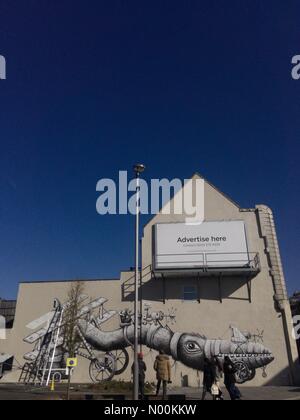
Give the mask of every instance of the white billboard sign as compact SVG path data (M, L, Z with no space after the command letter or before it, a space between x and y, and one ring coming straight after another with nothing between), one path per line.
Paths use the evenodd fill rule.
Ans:
M180 223L173 223L159 224L155 225L155 237L154 266L156 270L165 270L203 268L215 268L222 267L226 268L235 267L245 267L249 262L249 257L245 227L244 221L223 221L221 222L206 222L196 225Z

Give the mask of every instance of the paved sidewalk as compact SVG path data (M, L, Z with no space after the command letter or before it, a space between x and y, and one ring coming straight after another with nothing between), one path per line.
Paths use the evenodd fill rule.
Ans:
M300 387L241 387L240 389L243 396L242 400L300 400ZM202 389L188 388L182 388L178 389L175 389L170 392L173 394L185 394L188 399L198 400L202 398L201 397ZM230 399L226 389L222 389L225 399ZM208 395L207 400L212 399Z
M66 393L66 386L62 385L58 386L56 392L50 392L49 389L45 389L35 388L31 386L26 387L23 385L14 385L0 384L0 400L46 400L65 399ZM300 388L294 387L242 387L241 390L243 396L242 400L300 400ZM98 400L102 399L106 400L119 399L123 399L130 400L132 395L128 394L123 396L110 394L105 394L92 390L91 390L84 386L73 386L71 395L71 399L76 400L80 400L93 399ZM170 399L175 399L183 395L185 396L186 400L201 400L202 389L192 388L175 388L169 391ZM224 389L224 395L226 400L230 400L227 391ZM149 400L154 401L158 399L153 396L149 396ZM208 395L207 400L212 399Z

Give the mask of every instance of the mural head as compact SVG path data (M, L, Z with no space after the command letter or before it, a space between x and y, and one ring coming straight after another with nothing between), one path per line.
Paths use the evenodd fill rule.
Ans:
M178 356L179 360L189 367L199 370L203 370L204 362L204 358L205 360L204 354L205 340L203 336L196 334L183 334L180 338L178 344Z

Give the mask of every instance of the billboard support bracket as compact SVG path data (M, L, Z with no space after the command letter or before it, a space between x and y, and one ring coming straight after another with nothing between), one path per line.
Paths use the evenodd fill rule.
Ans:
M200 295L201 297L200 282L200 275L198 271L197 276L197 289L198 299L197 299L199 304L201 303L201 299Z
M249 303L252 303L252 283L250 278L248 276L247 278L247 285L248 295Z
M219 299L220 303L223 303L222 292L222 273L220 271L219 275L218 280L219 296Z
M167 303L166 302L166 280L164 274L162 274L163 288L163 304Z
M163 273L160 273L161 276L160 277L162 281L163 295L163 299L162 297L163 303L164 305L166 302L166 281L165 277ZM154 270L153 271L152 269L151 274L155 280L156 281L157 279L156 274Z

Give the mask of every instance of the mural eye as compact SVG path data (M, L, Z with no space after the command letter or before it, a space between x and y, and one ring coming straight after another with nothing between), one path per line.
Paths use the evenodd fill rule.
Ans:
M201 351L201 349L199 345L195 342L188 342L186 345L186 350L189 352L197 352Z

